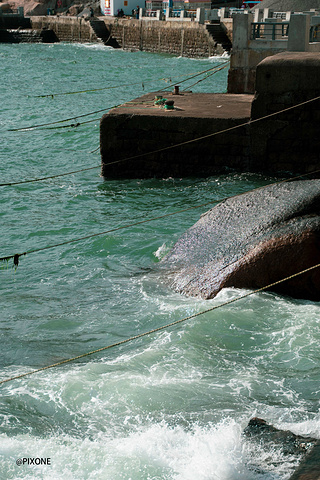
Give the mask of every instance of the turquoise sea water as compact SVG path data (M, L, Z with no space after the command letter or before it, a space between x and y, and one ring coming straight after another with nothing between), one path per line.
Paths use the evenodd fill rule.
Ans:
M241 433L252 416L259 416L278 427L320 438L319 387L320 383L319 342L320 311L317 303L292 299L269 293L262 293L113 349L0 386L0 479L92 480L287 480L299 461L298 457L284 454L280 447L253 445ZM1 256L33 250L117 227L133 221L158 216L248 190L275 180L264 176L232 173L206 178L105 181L99 175L99 154L93 151L99 146L99 120L102 113L82 118L76 116L112 106L169 85L169 78L175 84L185 75L205 70L222 62L221 57L198 60L116 50L96 45L21 45L0 45L0 72L2 77L0 183L40 177L96 166L93 170L40 182L0 188ZM203 310L246 292L227 288L211 301L183 297L171 291L151 275L152 268L169 250L184 231L197 221L204 208L21 257L18 269L3 264L0 274L1 380L103 347ZM226 90L227 70L222 71L194 87L193 91L222 92ZM18 458L50 458L50 465L16 465ZM107 90L50 97L36 97L42 95L106 87L118 87ZM8 130L68 119L67 123L22 131ZM78 127L52 128L89 120Z

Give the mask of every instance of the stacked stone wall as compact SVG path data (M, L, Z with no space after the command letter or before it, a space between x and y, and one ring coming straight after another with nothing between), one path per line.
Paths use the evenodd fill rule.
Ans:
M201 58L223 53L222 47L216 43L205 27L195 22L173 22L140 20L130 19L122 19L103 17L98 18L104 21L107 28L111 36L117 43L120 48L133 51L140 50L156 53L165 53L174 55ZM31 18L32 29L41 30L45 28L53 30L60 41L71 42L99 42L102 40L97 37L92 28L89 21L83 18L56 16L35 16Z
M104 22L111 35L118 43L121 48L131 50L141 50L156 53L163 53L193 57L207 57L219 53L223 53L222 47L218 46L207 30L205 26L194 22L163 22L145 20L141 21L137 20L114 19L104 18Z
M33 29L41 30L45 28L53 30L60 41L65 42L98 42L99 40L91 27L90 23L86 19L74 17L52 16L34 16L30 17L31 23Z

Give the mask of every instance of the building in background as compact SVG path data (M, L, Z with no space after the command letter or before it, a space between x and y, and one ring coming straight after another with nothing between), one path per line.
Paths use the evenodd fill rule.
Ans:
M142 1L141 6L137 0L100 0L101 9L102 15L113 16L117 16L118 12L122 9L125 15L130 16L132 15L132 11L136 9L138 5L144 8L146 2Z

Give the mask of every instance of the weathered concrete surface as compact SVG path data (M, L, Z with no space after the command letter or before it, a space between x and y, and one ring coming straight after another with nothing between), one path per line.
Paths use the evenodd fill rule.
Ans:
M202 215L199 221L185 233L159 265L173 288L182 294L202 297L208 299L213 298L223 287L251 288L256 289L303 270L320 262L320 179L309 181L296 181L269 186L226 200ZM273 287L272 290L298 298L320 301L320 268Z
M187 94L169 97L174 100L176 109L172 111L161 109L153 105L154 96L159 92L148 94L112 111L102 118L100 129L100 143L103 164L142 154L141 158L108 166L102 165L102 174L106 177L157 177L201 175L207 176L218 173L227 168L243 171L288 172L305 173L320 170L320 110L320 53L291 53L287 52L269 57L257 65L256 96L241 94ZM172 145L180 145L170 150L160 151ZM214 136L210 135L227 129L224 133ZM238 125L246 123L251 123L233 130ZM158 152L147 156L147 152ZM192 143L197 137L201 140ZM164 96L168 97L168 93L163 92Z
M228 93L254 93L255 89L256 67L265 58L279 53L287 49L287 42L282 40L266 40L262 41L252 39L252 23L254 20L254 15L250 13L247 15L236 15L233 24L233 45L230 60L230 68L228 74Z
M308 172L320 168L319 160L320 142L319 130L320 124L320 98L318 100L306 103L297 108L289 110L260 122L255 122L251 124L252 155L260 169L274 171L293 171ZM320 97L320 53L307 53L285 52L265 59L258 65L256 75L256 93L252 105L251 118L254 120L272 114L315 98Z
M236 169L248 168L249 149L250 143L248 125L218 136L210 136L215 132L248 122L253 96L249 95L205 94L197 94L185 93L177 96L167 92L153 92L115 109L102 117L100 128L100 143L102 162L102 175L107 178L138 178L201 175L216 174L227 166ZM175 110L166 110L153 105L155 96L160 95L174 101ZM143 156L109 166L108 163L131 157L136 155ZM173 149L161 150L164 148L188 142ZM191 142L198 137L202 137L201 141ZM156 152L149 155L144 155L149 152Z
M281 448L284 454L297 454L303 455L301 463L294 473L290 478L290 480L320 480L320 441L314 438L296 435L289 431L282 431L267 423L266 421L259 418L252 418L244 431L244 435L253 440L265 445L266 447L270 444L277 445Z

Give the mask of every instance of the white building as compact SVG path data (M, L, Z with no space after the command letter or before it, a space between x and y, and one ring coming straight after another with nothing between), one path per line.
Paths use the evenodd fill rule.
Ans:
M125 15L132 15L132 10L136 10L137 6L144 7L145 3L144 0L140 5L138 0L100 0L101 9L102 15L112 16L116 16L118 11L122 9Z

